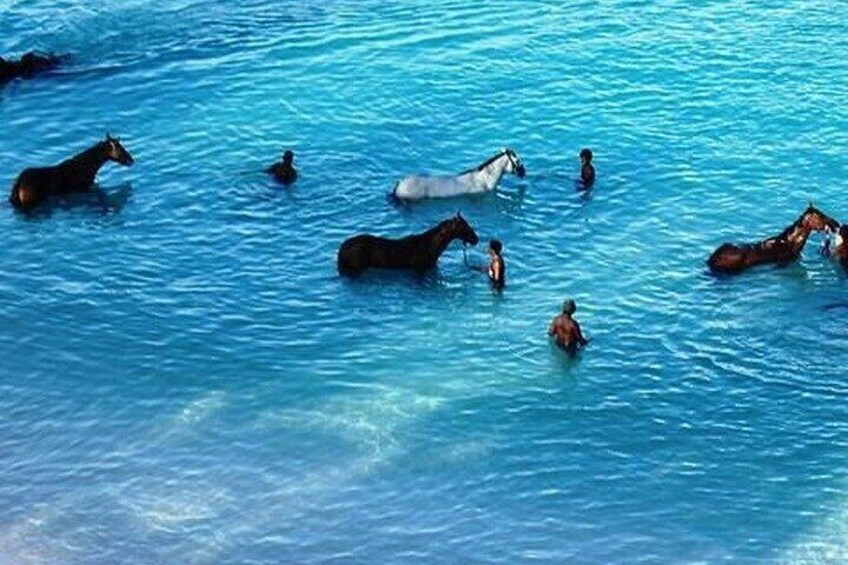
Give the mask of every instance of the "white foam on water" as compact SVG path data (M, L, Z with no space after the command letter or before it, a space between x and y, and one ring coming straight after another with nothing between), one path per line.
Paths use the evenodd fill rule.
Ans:
M20 519L0 533L0 565L35 565L67 562L68 558L58 554L52 546L48 548L44 543L38 541L48 539L44 528L60 511L56 504L38 506L31 514Z
M778 561L782 563L801 564L817 564L848 563L848 499L839 510L829 515L819 524L793 544Z

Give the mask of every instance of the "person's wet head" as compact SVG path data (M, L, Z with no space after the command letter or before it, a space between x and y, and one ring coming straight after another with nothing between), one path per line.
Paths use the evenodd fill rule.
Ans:
M575 301L571 299L568 299L563 302L562 309L562 313L569 316L573 315L576 311L576 305Z
M503 247L501 241L497 239L492 239L489 243L489 252L497 256L501 255Z
M580 152L579 157L580 155L581 164L584 165L591 164L593 156L592 151L588 148L583 148Z
M282 159L283 163L287 165L292 165L294 156L292 151L290 150L286 150L283 155Z

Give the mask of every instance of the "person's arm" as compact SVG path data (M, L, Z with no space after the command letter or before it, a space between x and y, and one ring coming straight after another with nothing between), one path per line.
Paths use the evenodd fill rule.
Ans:
M593 165L587 165L582 168L581 173L581 178L583 182L584 187L588 188L591 187L594 182L595 178L595 171Z
M581 346L587 345L589 341L583 336L582 331L578 322L574 321L574 327L577 339Z
M554 318L549 326L548 335L551 336L555 335L556 332L557 318Z

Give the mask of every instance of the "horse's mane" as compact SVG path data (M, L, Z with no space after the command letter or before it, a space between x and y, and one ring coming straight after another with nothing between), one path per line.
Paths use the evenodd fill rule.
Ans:
M423 232L411 234L400 239L402 240L413 240L432 237L449 225L456 221L456 217L453 217L440 222L436 225L428 229Z
M107 142L106 140L101 140L66 160L65 162L76 161L84 160L89 158L89 156L93 154L97 151L104 149Z
M506 154L506 150L499 152L493 156L476 167L466 170L459 174L462 175L474 172L478 172L482 170L493 162L501 157Z
M762 246L768 242L787 243L790 235L796 230L808 213L815 212L813 213L824 214L817 209L811 206L806 210L791 224L787 227L779 234L761 241L754 245Z
M807 213L806 211L798 217L795 221L786 228L777 236L773 239L786 240L788 237L798 226L800 224Z

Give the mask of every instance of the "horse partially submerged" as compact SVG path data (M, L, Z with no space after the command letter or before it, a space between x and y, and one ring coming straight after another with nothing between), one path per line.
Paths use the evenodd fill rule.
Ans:
M37 74L50 70L56 67L61 63L63 58L55 56L51 54L42 55L35 52L29 52L23 55L19 61L5 59L0 56L0 85L16 78L30 78Z
M715 273L735 274L753 266L766 263L787 263L797 260L812 231L836 230L839 226L839 222L823 213L811 204L799 218L779 235L755 243L738 245L729 243L723 244L713 252L707 261L708 267Z
M93 186L97 172L109 160L114 161L124 166L132 166L134 159L121 144L119 140L107 134L105 140L99 142L75 156L55 166L33 168L29 168L20 173L12 188L8 201L16 208L26 211L31 210L51 195L64 194L89 191Z
M458 239L467 244L476 245L479 239L476 233L459 212L456 216L440 223L435 227L423 233L409 236L399 239L392 239L366 234L358 235L343 242L338 251L337 266L340 275L354 277L369 268L381 268L410 269L418 273L422 273L436 266L438 259L452 241Z
M419 200L429 198L445 198L468 194L479 194L495 190L504 174L509 173L522 178L526 175L525 167L515 152L510 149L506 148L477 167L454 176L409 176L398 182L393 191L393 196L402 200Z

